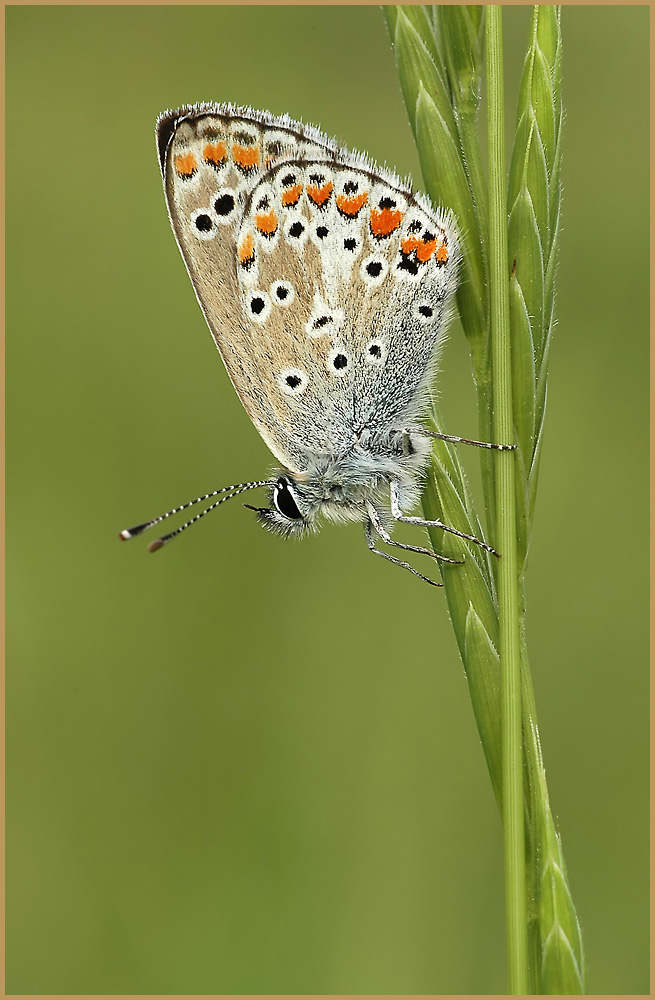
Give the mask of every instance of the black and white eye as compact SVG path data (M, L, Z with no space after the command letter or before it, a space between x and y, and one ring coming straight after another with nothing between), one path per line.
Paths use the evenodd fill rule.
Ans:
M298 520L302 519L302 515L299 509L292 489L288 481L281 477L276 483L273 490L273 502L278 512L283 516L291 520Z
M335 347L330 353L327 360L327 367L329 372L340 377L344 376L348 373L350 366L350 360L348 354L340 347Z
M272 302L280 306L287 307L291 305L294 300L295 293L293 285L289 282L284 280L277 280L272 283L270 287L270 294Z
M324 337L334 337L343 324L345 316L343 309L330 309L323 300L317 299L308 321L305 326L305 331L311 338Z
M228 224L233 220L237 203L235 192L231 189L225 188L218 191L212 198L212 207L215 218L220 224Z
M368 343L365 349L365 359L367 363L375 365L382 364L386 358L386 347L381 341L376 339Z
M322 221L320 221L311 229L311 237L313 244L320 248L325 248L331 241L332 229Z
M308 236L308 220L297 212L289 215L284 227L284 235L289 242L300 249L306 241Z
M330 315L323 315L318 317L313 321L312 326L312 331L317 332L324 329L327 326L333 324L333 317Z
M299 369L295 368L289 368L281 371L277 378L278 384L281 390L285 395L292 396L299 396L304 392L308 385L308 377L306 373Z
M365 284L369 287L377 287L383 282L388 272L388 264L385 258L379 255L372 255L365 258L362 262L360 272L362 278Z
M438 314L437 310L433 304L429 302L419 300L413 307L413 313L416 318L423 325L434 323L438 319Z
M191 216L191 222L196 236L200 239L205 240L214 238L217 231L215 223L212 217L207 209L203 208L193 212Z
M266 322L271 312L271 301L267 293L262 291L257 290L249 294L247 301L247 306L249 315L255 322L262 323Z

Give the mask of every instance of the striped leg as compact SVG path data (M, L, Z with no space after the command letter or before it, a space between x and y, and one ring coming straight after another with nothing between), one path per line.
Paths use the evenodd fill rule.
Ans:
M408 563L398 559L376 548L375 543L375 537L374 533L375 529L373 522L368 518L364 523L365 536L369 549L374 553L386 559L396 565L407 570L427 583L437 587L442 587L443 585L428 578L416 570Z
M427 555L439 561L459 565L463 563L463 560L456 560L442 555L424 547L415 546L399 542L392 538L386 530L376 509L370 503L367 505L370 520L374 526L375 530L385 543L405 550Z
M391 507L392 513L395 519L403 523L412 524L424 527L435 527L446 531L456 536L474 543L499 558L499 553L485 542L472 535L461 532L437 520L427 520L416 517L403 515L400 506L400 497L399 484L393 480L390 486Z
M414 434L421 436L428 437L453 443L459 443L489 449L501 451L507 451L516 450L517 445L511 444L499 444L477 441L477 440L431 431L421 426L404 428L401 433Z

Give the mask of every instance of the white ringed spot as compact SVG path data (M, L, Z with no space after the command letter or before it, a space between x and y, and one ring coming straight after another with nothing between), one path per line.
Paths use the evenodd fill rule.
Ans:
M251 318L256 322L261 324L265 323L269 316L272 308L270 299L267 293L256 289L247 296L247 311Z
M310 317L305 327L305 331L310 337L315 338L326 336L333 337L341 327L343 323L345 315L342 309L333 310L323 304L319 304L319 308L314 308Z
M286 368L280 372L277 378L278 385L283 393L290 396L299 396L305 391L309 383L308 375L303 371L297 368Z
M373 254L365 258L362 262L360 269L360 274L364 282L367 286L372 288L377 287L383 283L389 271L389 265L385 258L379 254Z
M196 237L201 240L212 240L216 235L217 231L217 227L213 216L207 208L201 208L192 212L190 218L193 231Z
M284 235L288 242L301 252L309 235L309 221L305 216L297 212L290 213L284 224Z
M227 225L231 223L235 217L237 206L237 195L235 190L226 187L218 190L212 197L212 205L213 215L217 222L222 225Z
M350 359L346 351L341 347L335 347L329 354L327 360L327 368L330 373L340 378L344 377L349 373L350 367Z
M439 311L431 302L419 300L414 303L412 310L412 315L423 325L428 325L437 322L439 318Z
M386 359L387 352L385 344L377 338L367 343L364 354L366 363L373 365L382 365Z
M288 307L293 303L295 296L295 291L291 282L284 280L275 280L270 287L270 293L271 301L277 305L284 307Z

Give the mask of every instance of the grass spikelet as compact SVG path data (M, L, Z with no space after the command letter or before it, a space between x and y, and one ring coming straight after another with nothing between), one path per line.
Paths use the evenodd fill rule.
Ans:
M526 562L539 466L539 443L545 414L548 354L554 323L554 289L561 205L560 162L562 110L561 91L561 45L560 12L556 6L543 5L534 8L530 40L520 88L517 125L509 176L508 201L509 218L508 245L511 269L510 296L514 408L514 425L521 456L521 474L517 480L517 502L521 524L519 555L522 565Z

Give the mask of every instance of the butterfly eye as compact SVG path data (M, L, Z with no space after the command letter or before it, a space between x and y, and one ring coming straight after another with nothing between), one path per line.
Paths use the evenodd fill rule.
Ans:
M273 495L273 501L279 513L285 517L292 520L302 520L302 515L298 508L291 490L287 481L281 478L276 484Z

